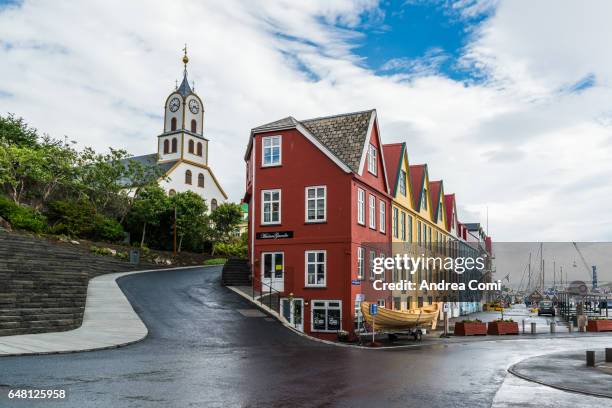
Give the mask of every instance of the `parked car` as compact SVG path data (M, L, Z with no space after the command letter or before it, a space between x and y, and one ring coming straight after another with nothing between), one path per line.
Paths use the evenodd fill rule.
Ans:
M538 317L540 315L550 315L554 317L555 315L555 310L553 302L548 300L544 300L539 303L538 313Z

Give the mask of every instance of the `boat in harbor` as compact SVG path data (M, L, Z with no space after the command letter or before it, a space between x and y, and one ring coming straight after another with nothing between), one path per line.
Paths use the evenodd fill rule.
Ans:
M435 330L439 314L439 305L435 304L428 306L407 310L393 310L379 307L377 313L374 318L370 313L370 302L361 301L361 311L364 318L368 325L372 326L372 322L374 322L374 330L403 330L421 326L431 325L431 329Z

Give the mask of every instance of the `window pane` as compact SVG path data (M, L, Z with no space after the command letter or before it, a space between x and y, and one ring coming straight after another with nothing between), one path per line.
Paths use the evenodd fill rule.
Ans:
M321 252L317 253L317 259L318 257L317 261L320 262L324 262L325 258L325 253Z
M269 278L271 277L272 263L272 255L270 254L265 254L264 257L264 278Z
M326 328L326 313L325 309L313 309L313 329L316 330L325 330Z
M308 198L314 198L315 196L315 189L309 189L307 190L308 194Z
M328 314L327 327L328 330L340 330L340 310L328 310Z
M324 192L324 188L318 188L317 191L317 196L321 198L324 197L325 193Z

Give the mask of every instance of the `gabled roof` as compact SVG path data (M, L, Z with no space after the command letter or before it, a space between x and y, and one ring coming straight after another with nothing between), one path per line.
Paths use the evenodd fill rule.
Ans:
M437 224L438 216L438 211L440 210L441 194L443 190L443 184L441 180L436 181L429 181L429 191L432 207L432 215L433 219Z
M251 130L253 133L257 133L269 131L279 130L283 129L292 128L299 124L297 120L290 116L285 118L272 122L259 126Z
M158 153L153 153L153 154L131 157L121 160L121 164L122 163L126 169L130 161L136 162L145 167L155 166L159 168L160 172L165 175L179 160L168 161L164 162L158 162ZM126 177L122 177L119 181L120 184L127 187L133 187L135 180L132 180Z
M412 186L413 202L415 210L419 212L421 208L421 200L423 189L425 177L427 173L427 164L422 164L420 165L409 165L410 178Z
M370 125L370 121L375 110L368 110L359 112L338 115L305 120L301 121L304 127L310 131L314 136L355 173L359 173L359 167L365 142L367 141L369 136L368 131Z
M387 144L383 145L383 150L385 158L386 169L389 179L391 193L394 197L397 192L399 177L403 155L405 147L405 143L397 143L393 144Z
M445 194L444 199L445 199L446 217L446 230L450 232L451 230L451 223L458 221L453 218L453 213L456 218L456 212L455 210L456 206L455 197L455 193L451 194Z
M253 140L252 136L257 133L296 128L308 138L312 137L312 141L328 155L342 164L343 169L359 174L359 168L362 158L365 144L368 139L372 124L376 117L377 112L373 109L363 111L297 121L291 116L253 128L245 156L247 160L252 147Z

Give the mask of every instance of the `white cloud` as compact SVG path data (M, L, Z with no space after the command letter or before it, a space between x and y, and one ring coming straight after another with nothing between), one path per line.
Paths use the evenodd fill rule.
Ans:
M491 232L496 240L567 240L612 239L610 228L612 190L603 180L612 178L611 81L612 58L605 40L612 37L609 2L500 2L494 14L479 27L475 27L461 63L478 67L489 75L482 84L464 84L436 74L433 69L407 79L405 75L379 76L366 69L352 50L361 35L352 30L367 19L369 23L381 18L375 1L198 2L35 2L0 10L0 112L14 112L55 137L66 136L101 150L107 146L124 147L136 155L155 151L155 136L161 131L163 102L181 73L180 50L187 41L190 55L189 73L205 103L205 132L211 141L209 161L233 200L240 200L245 185L242 156L252 127L289 115L301 118L372 108L378 108L384 142L407 141L412 164L427 162L432 180L444 178L446 193L455 192L465 221L485 221L485 209L488 205ZM471 1L456 5L462 19L489 12L496 2ZM572 86L592 75L592 87L572 93Z

